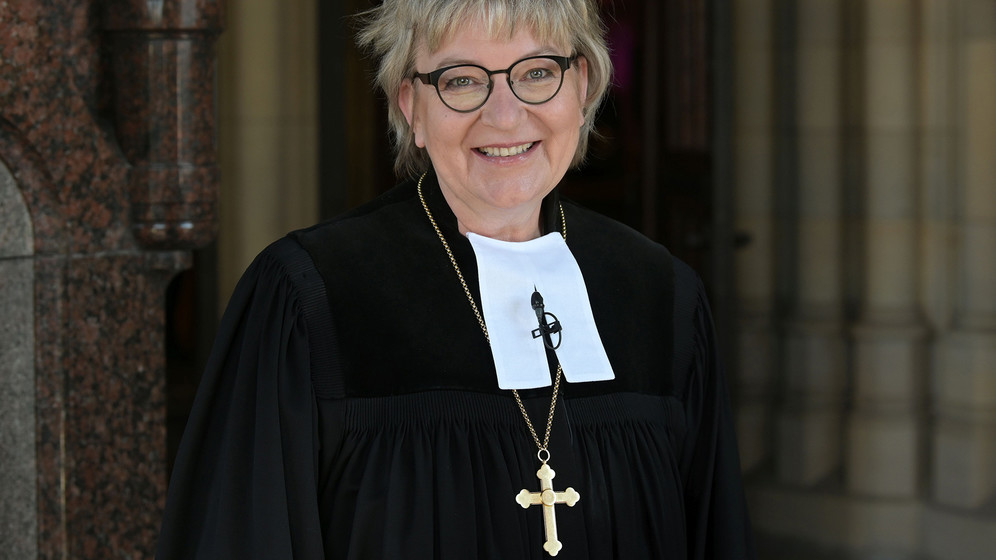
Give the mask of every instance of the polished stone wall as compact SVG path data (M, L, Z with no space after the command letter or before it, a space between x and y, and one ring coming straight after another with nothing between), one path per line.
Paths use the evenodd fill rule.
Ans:
M213 43L221 27L220 3L208 0L73 2L62 0L0 2L0 324L0 556L14 560L152 558L166 490L164 335L166 286L173 275L189 265L189 250L210 241L216 228L217 168L215 151Z

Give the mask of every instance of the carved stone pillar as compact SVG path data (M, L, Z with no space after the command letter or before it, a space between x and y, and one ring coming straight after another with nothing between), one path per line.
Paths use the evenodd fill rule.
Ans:
M777 441L779 478L748 478L748 496L761 554L765 558L835 557L956 560L991 559L996 524L991 511L996 495L996 183L996 4L990 0L849 0L837 3L843 15L838 85L811 79L830 63L820 63L804 20L829 4L818 0L782 0L773 3L777 31L786 43L774 76L779 87L771 101L778 121L791 121L774 132L777 196L779 234L776 238L779 296L792 295L782 352L787 357L781 379L792 388L801 372L836 398L837 429L829 419L821 435L810 404L801 407L794 427L788 405L777 410L783 437ZM839 153L827 150L825 162L814 165L817 124L805 121L826 91L843 92L838 104ZM844 465L827 480L818 469L806 470L803 437L827 438L810 444L839 446ZM822 340L797 326L823 324L827 340L840 334L831 318L835 307L845 310L838 322L852 337L838 346L841 363L821 364L830 345L804 347L791 341ZM833 159L839 160L842 198L821 201L808 175L823 166L830 175ZM812 233L812 227L837 201L840 224L823 246ZM825 273L839 279L819 279L818 266L806 267L806 259L830 259ZM825 295L840 293L837 305L818 305L833 300ZM832 453L812 455L830 465ZM824 28L832 26L832 18L820 17Z
M146 248L185 249L203 246L213 238L216 232L218 170L215 140L215 66L214 43L222 27L221 0L176 0L161 2L141 0L111 0L106 3L104 28L111 40L115 126L119 143L131 167L129 178L133 235Z
M846 379L845 340L843 328L841 178L841 3L831 0L796 2L796 38L795 81L796 125L795 132L797 188L795 195L794 253L791 258L793 285L789 318L784 325L784 396L778 419L777 472L781 480L793 484L813 484L834 472L840 465L841 420Z
M774 334L775 283L774 272L774 202L772 84L774 55L771 0L737 0L733 5L734 106L733 125L735 227L738 234L746 236L747 244L736 252L736 266L738 309L738 389L737 430L743 470L750 470L762 463L771 451L768 411L773 401L773 387L777 369Z
M863 86L864 168L862 295L859 323L854 327L854 405L849 418L846 476L848 490L859 495L913 498L918 493L924 426L924 372L926 332L919 303L918 280L920 258L919 243L917 139L917 23L915 2L865 0L862 5L864 61Z
M942 504L964 508L977 508L996 499L996 324L996 69L996 9L991 2L966 0L952 3L950 14L958 31L952 59L961 70L954 113L958 134L955 140L964 150L955 168L955 180L963 187L950 193L953 204L955 250L950 262L954 271L950 289L953 312L951 328L943 333L936 382L936 422L933 433L932 489L934 498Z

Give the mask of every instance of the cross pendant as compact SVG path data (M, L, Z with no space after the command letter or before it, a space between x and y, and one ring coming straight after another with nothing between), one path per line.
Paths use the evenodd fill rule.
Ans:
M543 505L544 523L546 535L546 541L543 548L551 556L556 556L562 548L562 544L557 538L557 533L554 504L565 504L572 508L579 501L580 495L574 489L569 487L564 492L557 492L553 490L552 480L556 473L545 461L536 473L541 482L541 492L530 492L524 488L516 497L517 503L525 509L532 505Z

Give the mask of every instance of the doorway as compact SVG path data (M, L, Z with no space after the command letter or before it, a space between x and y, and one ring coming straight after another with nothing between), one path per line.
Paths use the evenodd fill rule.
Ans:
M596 120L597 137L591 141L588 161L580 169L568 172L561 191L581 204L624 223L668 247L670 251L693 267L704 279L721 341L731 341L733 261L732 201L729 142L729 3L719 0L599 0L616 71L608 98ZM365 0L320 4L320 93L322 122L320 187L323 217L331 217L377 195L395 185L386 117L386 99L372 86L373 65L355 46L355 13L371 5ZM725 350L727 365L735 363Z

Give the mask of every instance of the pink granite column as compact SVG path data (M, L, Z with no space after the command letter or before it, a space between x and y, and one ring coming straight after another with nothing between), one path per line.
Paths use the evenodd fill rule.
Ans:
M18 257L29 259L32 320L4 326L15 334L31 331L33 364L24 369L34 376L34 455L35 484L28 483L37 500L25 523L34 528L36 547L3 548L0 555L9 560L152 558L166 489L164 310L165 289L172 275L190 264L188 250L210 240L215 231L214 59L212 43L220 30L220 2L206 0L74 2L67 0L0 2L0 159L31 222L30 251Z
M111 43L113 106L117 136L125 156L132 165L129 182L133 234L140 243L149 248L188 248L202 245L214 237L218 177L217 154L214 139L215 128L214 81L214 42L221 29L221 8L218 0L179 0L152 3L141 0L114 0L107 3L103 26Z

